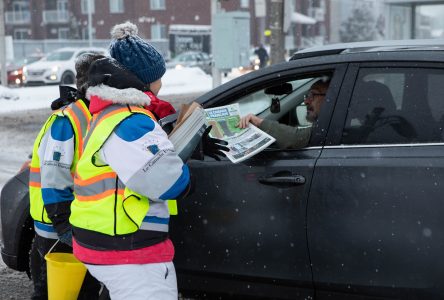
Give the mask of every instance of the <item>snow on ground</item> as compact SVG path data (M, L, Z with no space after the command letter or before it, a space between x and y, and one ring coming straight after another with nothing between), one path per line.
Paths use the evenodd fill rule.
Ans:
M58 86L44 86L20 88L6 88L0 85L0 113L33 109L48 108L53 100L58 97ZM212 89L212 77L206 74L200 68L186 68L181 70L169 69L162 78L162 88L159 94L160 97L167 95L175 95L195 93L203 93Z

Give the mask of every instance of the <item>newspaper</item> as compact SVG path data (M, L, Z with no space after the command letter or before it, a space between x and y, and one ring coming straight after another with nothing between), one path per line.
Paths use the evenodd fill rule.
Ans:
M227 141L230 151L225 153L230 160L234 163L238 163L253 156L272 144L275 140L274 138L250 123L248 128L242 129L237 127L240 120L240 116L239 103L229 105L205 109L206 116L208 125L213 125L212 129L210 133L211 137Z
M170 141L172 142L176 151L181 159L185 161L190 157L200 142L203 134L205 130L208 126L204 110L200 105L194 102L190 105L183 105L179 114L176 125L169 136Z

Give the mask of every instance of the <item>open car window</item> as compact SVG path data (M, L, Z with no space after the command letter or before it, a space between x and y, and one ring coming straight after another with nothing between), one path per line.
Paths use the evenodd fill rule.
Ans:
M312 126L312 123L308 122L306 119L307 110L304 101L304 97L308 92L311 85L320 77L312 77L293 80L283 83L291 85L291 93L281 95L272 92L276 90L274 86L261 89L245 96L233 102L239 104L241 115L244 116L251 113L264 119L277 121L280 123L292 126ZM278 103L279 108L278 110L271 108ZM280 91L278 87L276 91Z

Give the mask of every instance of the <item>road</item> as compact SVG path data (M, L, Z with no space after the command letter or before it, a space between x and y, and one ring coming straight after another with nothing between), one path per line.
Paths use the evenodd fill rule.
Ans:
M8 179L12 177L16 173L31 154L34 140L44 122L50 113L50 109L40 109L36 110L32 110L16 112L8 114L0 114L0 190ZM25 273L17 272L7 268L0 258L0 300L6 299L10 300L19 299L29 299L32 291L32 283ZM170 101L175 108L179 108L181 103L187 103L193 100L201 94L189 94L187 95L164 96L163 99ZM2 101L6 100L0 100L0 106Z

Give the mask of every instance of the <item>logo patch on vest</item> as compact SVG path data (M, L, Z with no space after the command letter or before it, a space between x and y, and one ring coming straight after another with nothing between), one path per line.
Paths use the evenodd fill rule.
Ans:
M53 153L53 160L56 161L60 161L62 154L61 152L55 151Z
M54 161L60 162L62 158L65 154L64 150L59 146L56 146L53 148L52 159Z
M146 150L150 151L152 154L156 154L159 150L158 146L154 144L152 145L148 145L146 146Z

